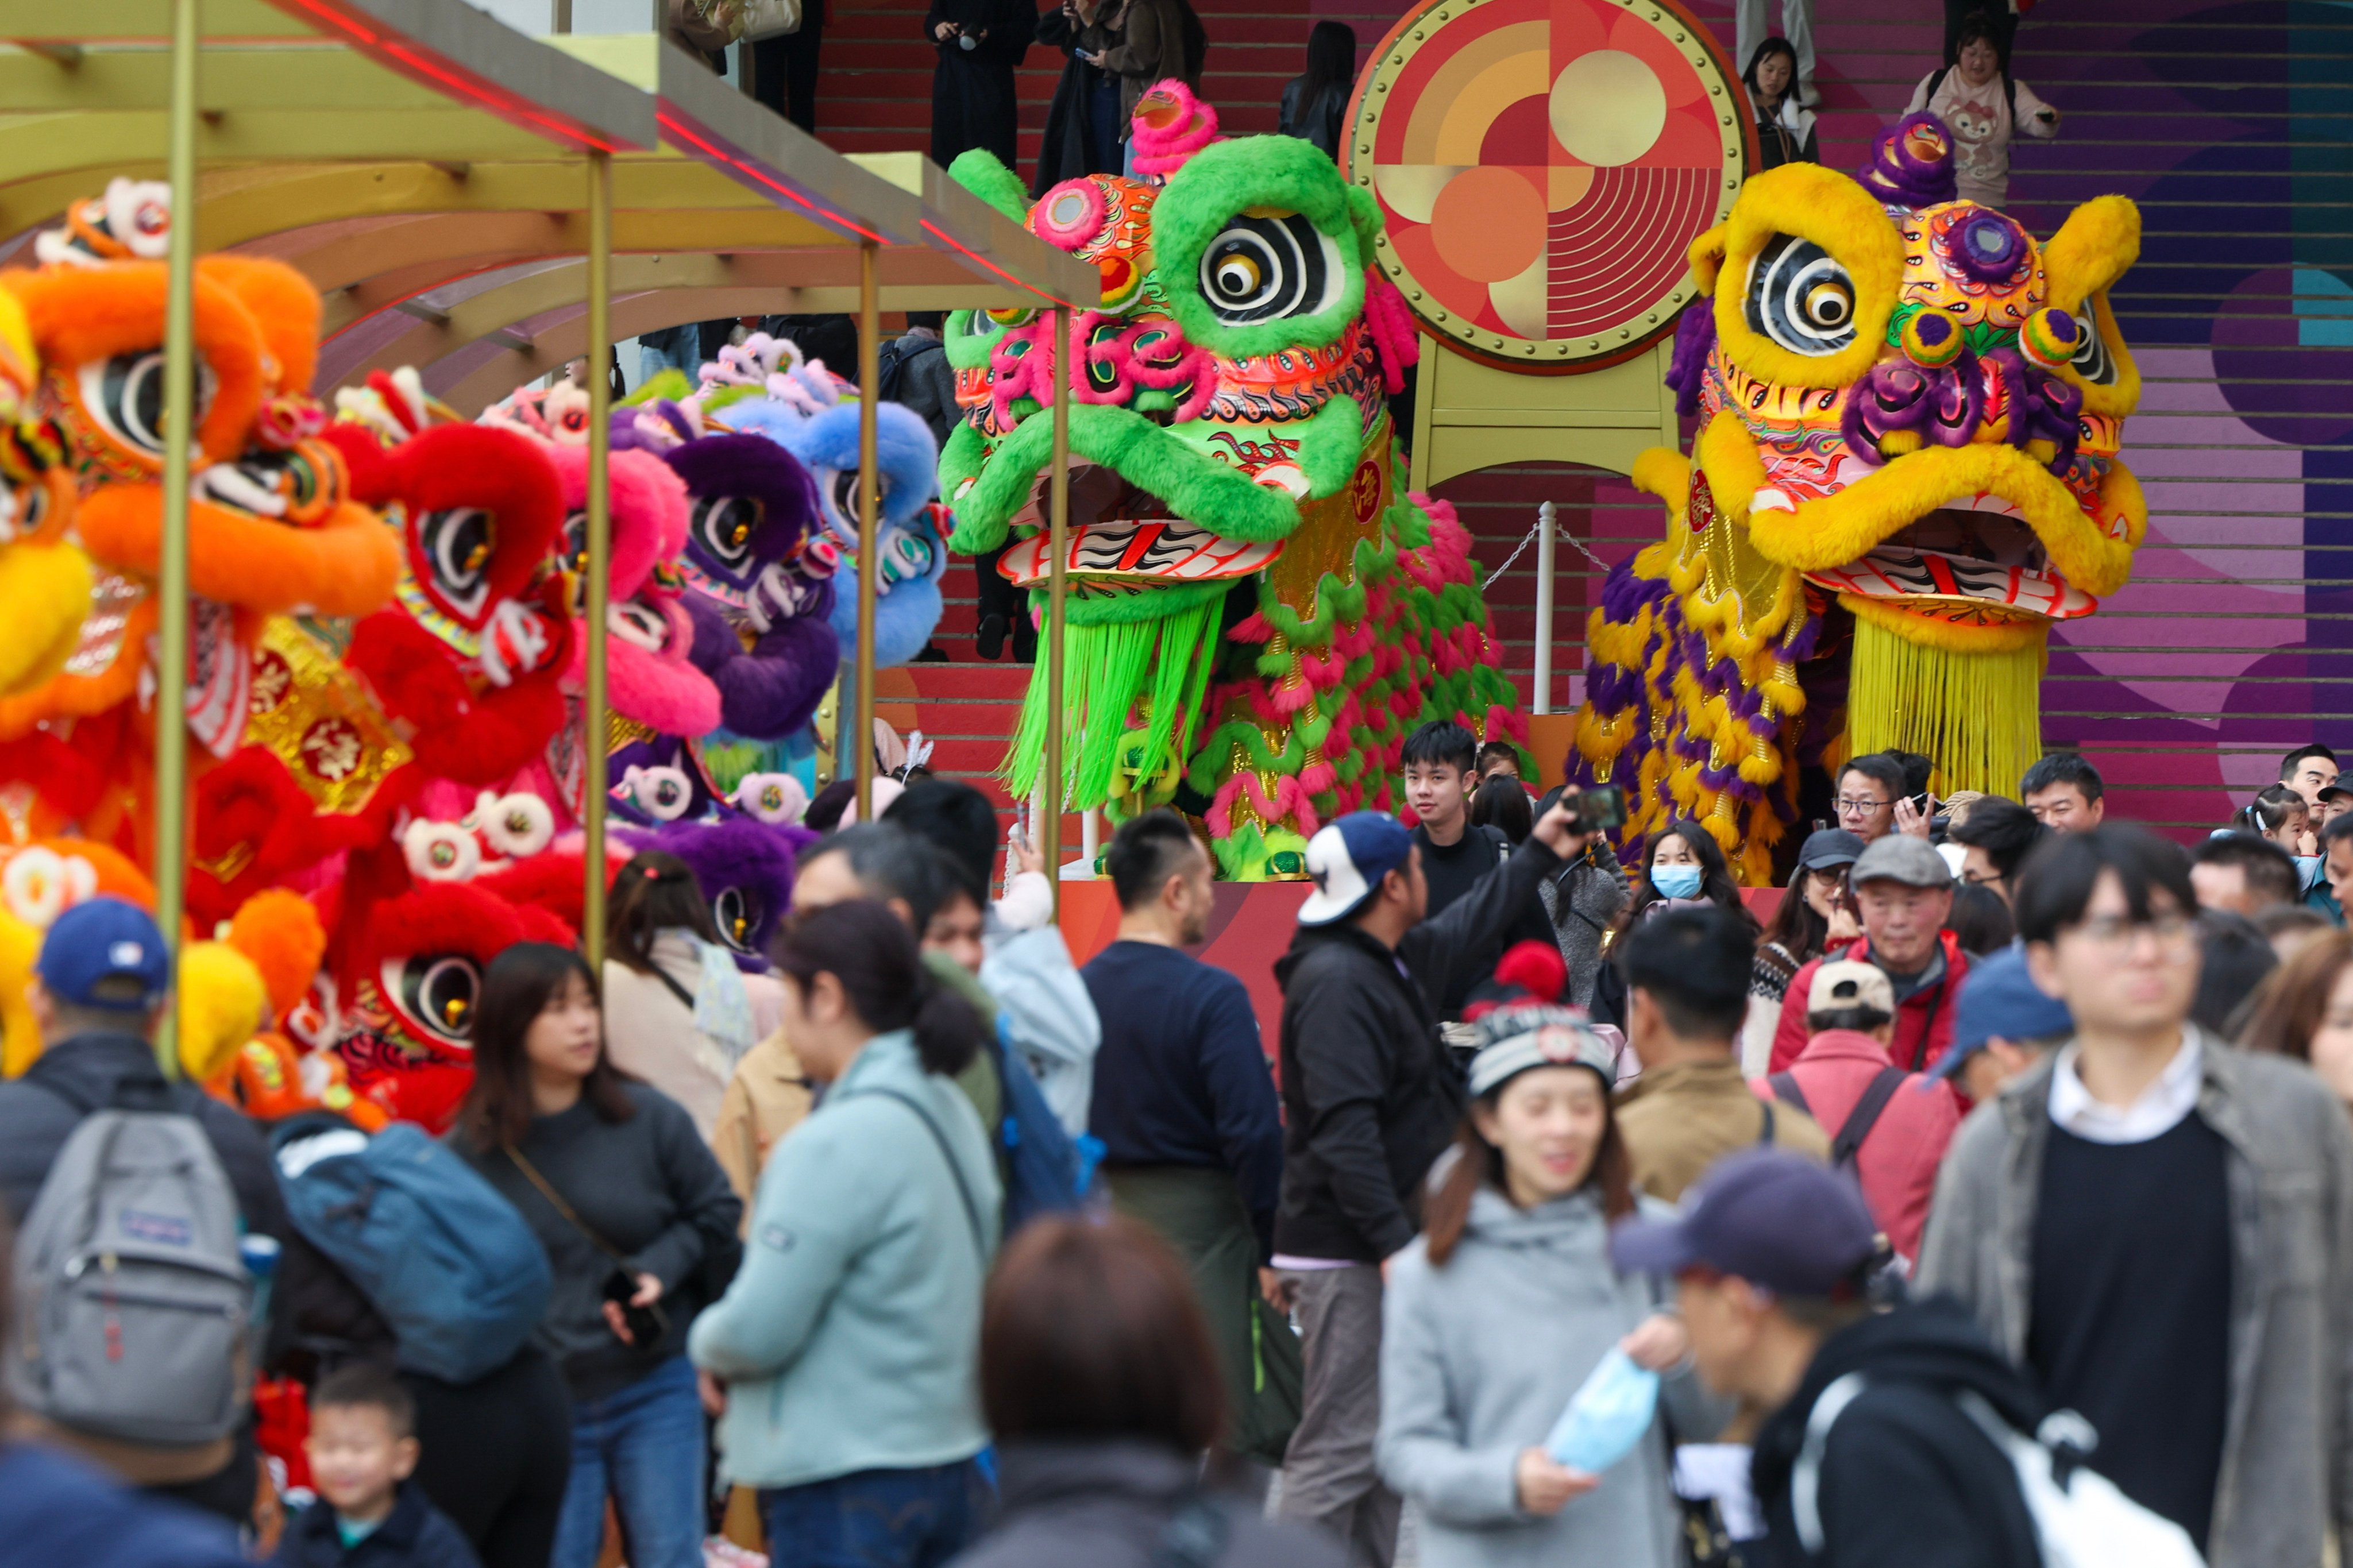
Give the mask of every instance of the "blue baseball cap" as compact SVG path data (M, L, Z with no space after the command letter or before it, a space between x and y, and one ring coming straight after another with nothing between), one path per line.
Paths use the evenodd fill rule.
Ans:
M1671 1277L1697 1267L1742 1279L1782 1295L1823 1298L1861 1288L1864 1269L1879 1254L1878 1230L1853 1179L1813 1161L1772 1148L1749 1148L1720 1159L1684 1195L1676 1217L1669 1221L1630 1217L1613 1227L1611 1255L1620 1270Z
M1983 1047L1990 1037L2024 1040L2073 1033L2072 1016L2065 1004L2042 991L2029 975L2022 950L2013 947L1973 963L1963 981L1956 1005L1954 1032L1948 1050L1932 1076L1948 1079L1959 1072L1968 1057Z
M1406 865L1413 850L1412 834L1394 817L1373 810L1347 814L1320 828L1309 841L1305 853L1305 869L1317 889L1299 910L1298 923L1310 927L1335 923L1356 912L1378 888L1385 875Z
M140 1014L162 1003L168 985L167 956L161 931L148 912L121 899L101 896L83 901L60 914L47 931L35 968L43 986L57 1001L78 1007ZM141 985L135 999L99 993L100 984L120 977L134 978Z

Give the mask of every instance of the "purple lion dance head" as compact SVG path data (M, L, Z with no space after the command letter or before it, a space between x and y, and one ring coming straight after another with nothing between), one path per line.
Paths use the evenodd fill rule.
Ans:
M1945 123L1935 114L1921 112L1906 116L1877 141L1873 163L1857 174L1858 182L1888 207L1914 210L1955 200L1957 195L1953 137Z

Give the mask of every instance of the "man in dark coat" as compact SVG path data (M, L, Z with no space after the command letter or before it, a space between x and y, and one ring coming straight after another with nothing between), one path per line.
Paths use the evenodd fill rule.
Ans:
M1121 164L1118 80L1098 63L1103 52L1120 42L1114 24L1118 0L1065 0L1060 8L1039 15L1036 41L1064 52L1066 63L1049 110L1031 192L1035 197L1065 180L1097 173L1117 174Z
M986 148L1010 168L1016 162L1018 108L1014 72L1036 35L1037 15L1027 0L934 0L925 16L925 33L938 53L933 92L933 161L944 168L967 149Z
M1285 1457L1282 1514L1347 1540L1356 1559L1387 1567L1395 1553L1400 1500L1381 1482L1376 1464L1383 1263L1415 1237L1424 1177L1458 1130L1466 1101L1461 1077L1440 1036L1437 1004L1463 965L1492 961L1494 942L1532 901L1536 883L1585 848L1571 815L1556 804L1511 858L1487 873L1438 918L1424 921L1429 893L1414 837L1393 817L1366 810L1325 825L1308 844L1305 865L1318 889L1302 907L1294 942L1274 969L1284 994L1280 1049L1286 1142L1273 1238L1276 1306L1298 1311L1306 1371L1302 1417Z

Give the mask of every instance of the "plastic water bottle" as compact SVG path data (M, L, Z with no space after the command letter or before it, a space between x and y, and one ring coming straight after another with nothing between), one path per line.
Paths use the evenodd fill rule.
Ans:
M269 1303L275 1271L280 1261L281 1247L276 1239L264 1235L248 1234L239 1239L240 1260L254 1282L252 1326L258 1332L268 1323Z

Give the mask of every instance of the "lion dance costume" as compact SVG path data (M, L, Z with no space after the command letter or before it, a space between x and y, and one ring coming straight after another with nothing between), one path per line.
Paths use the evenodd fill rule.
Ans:
M1258 880L1302 875L1304 841L1325 818L1362 806L1391 807L1404 736L1426 719L1457 719L1489 739L1525 735L1491 638L1465 531L1446 505L1406 493L1384 395L1398 390L1416 345L1400 299L1367 268L1382 225L1375 203L1308 143L1280 136L1217 141L1215 113L1171 81L1145 95L1134 121L1140 180L1099 174L1061 183L1030 204L1015 176L985 151L960 156L951 174L1039 236L1101 269L1101 303L1072 314L1070 342L1056 343L1050 312L956 311L944 332L963 416L940 456L941 491L957 520L952 548L980 554L1020 534L1000 568L1039 605L1049 573L1045 490L1055 377L1069 378L1071 400L1063 798L1123 817L1170 802L1207 820L1226 878ZM1038 784L1049 717L1042 668L1031 686L1005 772L1017 795Z
M2122 196L2085 203L2045 242L2003 214L1955 197L1951 136L1932 115L1913 115L1883 136L1861 183L1814 165L1785 165L1748 180L1728 219L1691 246L1692 268L1715 298L1683 319L1668 381L1699 426L1691 458L1657 448L1638 459L1634 482L1667 503L1669 535L1610 573L1589 622L1588 699L1577 721L1577 777L1625 787L1633 844L1680 817L1702 819L1750 884L1772 880L1774 850L1796 818L1799 770L1886 748L1923 752L1939 763L1942 788L2009 792L2041 752L2038 691L2051 625L2090 615L2126 582L2147 523L2140 486L2116 456L2140 380L2105 295L2138 255L2139 216Z

